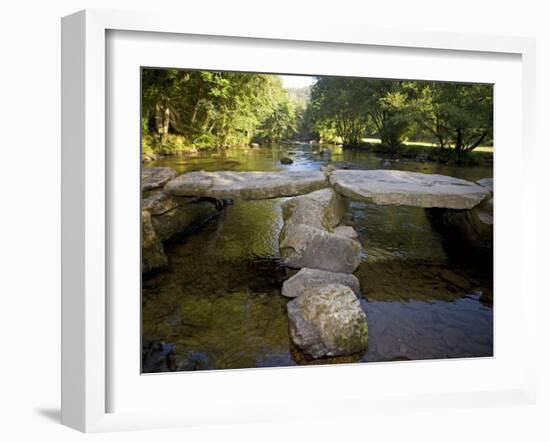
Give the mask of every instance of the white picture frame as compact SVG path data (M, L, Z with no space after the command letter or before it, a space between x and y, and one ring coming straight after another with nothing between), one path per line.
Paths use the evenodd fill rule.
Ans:
M510 54L521 58L521 156L524 187L519 191L522 207L521 251L523 268L520 284L522 296L523 314L519 320L526 338L535 334L534 267L525 265L525 256L535 248L534 224L535 216L534 175L529 173L534 164L535 44L533 39L408 31L395 32L365 28L325 27L304 26L298 29L278 24L271 27L265 23L243 29L228 22L222 25L197 19L183 24L176 17L94 10L85 10L62 19L62 372L62 423L83 432L91 432L204 424L211 422L240 422L314 416L334 415L336 407L339 414L362 414L381 409L391 412L413 408L447 408L533 402L536 390L534 349L528 347L535 339L524 339L527 347L522 354L522 374L500 388L482 389L450 393L442 390L423 395L381 395L374 401L361 401L359 397L335 396L326 400L314 399L308 402L310 407L289 412L277 404L272 407L258 407L253 399L255 392L235 400L235 414L208 412L198 406L194 413L182 408L109 412L108 396L112 387L109 376L110 359L108 333L111 316L107 291L110 231L107 227L109 215L108 160L106 122L108 117L106 72L108 51L106 37L108 32L151 32L161 36L188 35L277 41L289 44L302 42L385 48L420 49L476 53L481 60L484 54ZM240 371L231 375L245 381L248 376L252 384L264 382L269 372ZM210 373L202 373L202 382L217 382L222 379ZM287 377L300 376L299 370L285 370ZM365 364L355 365L355 371L364 369ZM342 367L330 367L332 375Z

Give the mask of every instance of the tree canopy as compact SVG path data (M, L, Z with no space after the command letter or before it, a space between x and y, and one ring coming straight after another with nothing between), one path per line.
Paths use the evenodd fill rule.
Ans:
M482 143L492 141L493 110L493 93L491 85L458 83L340 77L317 77L313 86L299 89L284 89L280 76L254 73L165 69L142 69L142 132L145 140L165 150L174 143L195 148L224 147L256 141L263 142L275 142L285 139L317 139L330 142L340 142L346 147L360 147L369 136L379 138L382 146L390 152L396 152L405 140L434 142L442 149L453 149L457 152L470 152Z
M295 107L282 85L280 77L271 75L231 72L227 72L144 69L142 75L142 131L160 144L165 143L170 132L184 138L185 142L196 147L222 147L248 142L255 137L261 137L271 141L276 141L285 136L291 136L295 128Z
M416 138L417 141L435 141L443 148L453 148L459 151L470 151L485 141L492 139L492 86L488 85L434 82L368 79L336 77L319 77L312 89L310 105L313 115L313 123L318 130L322 138L331 139L335 134L341 139L344 146L355 147L361 144L362 139L371 134L377 136L388 150L397 151L406 137Z

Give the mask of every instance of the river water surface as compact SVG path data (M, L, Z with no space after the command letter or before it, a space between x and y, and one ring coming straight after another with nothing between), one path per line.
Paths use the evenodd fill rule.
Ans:
M492 267L473 264L457 250L450 250L439 233L433 229L424 210L419 208L380 206L363 202L351 202L347 222L357 230L363 249L362 262L355 274L361 280L362 302L368 319L369 331L369 349L362 355L311 361L290 341L286 309L287 299L280 294L282 282L292 274L279 261L278 236L282 227L281 198L261 201L238 201L220 211L220 216L193 235L164 245L170 263L167 269L144 277L142 295L143 372L284 366L327 363L386 361L493 356ZM188 156L166 157L146 166L170 166L179 172L228 170L237 171L317 170L327 164L354 169L387 168L449 175L474 181L492 175L492 168L453 166L407 160L389 161L363 151L350 151L334 146L326 147L324 153L318 153L319 147L303 144L283 146L276 145L254 149L231 149ZM282 165L279 159L284 156L292 157L294 164Z

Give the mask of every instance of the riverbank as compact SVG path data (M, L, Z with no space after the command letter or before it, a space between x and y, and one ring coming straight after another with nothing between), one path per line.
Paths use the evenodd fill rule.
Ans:
M493 146L480 146L470 152L458 153L453 149L443 149L433 143L423 142L413 142L405 141L398 150L392 151L381 145L380 139L370 138L364 140L358 148L342 148L346 150L368 151L389 160L394 160L402 158L423 162L433 162L445 164L492 166L494 150ZM151 136L144 137L142 141L142 162L151 162L161 157L192 155L202 153L222 151L230 149L239 149L260 148L260 143L240 143L220 148L207 143L189 143L181 136L170 134L162 145ZM323 148L324 144L303 142L295 140L286 140L279 143L271 143L263 144L262 147L284 145L289 147L306 144L310 144L320 152Z

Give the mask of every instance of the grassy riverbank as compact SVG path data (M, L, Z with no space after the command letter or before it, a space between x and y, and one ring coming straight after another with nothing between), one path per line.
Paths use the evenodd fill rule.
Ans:
M435 143L415 141L404 141L399 149L395 151L390 151L381 144L381 140L376 138L364 138L361 145L355 149L370 151L382 157L393 158L406 158L421 161L430 161L444 163L471 165L491 165L494 152L493 146L480 146L469 152L459 154L453 149L442 149ZM145 161L158 155L164 156L194 154L203 151L219 150L220 148L206 142L193 143L189 142L182 135L168 134L163 143L148 134L142 138L142 155ZM248 147L251 143L239 143L228 147Z

